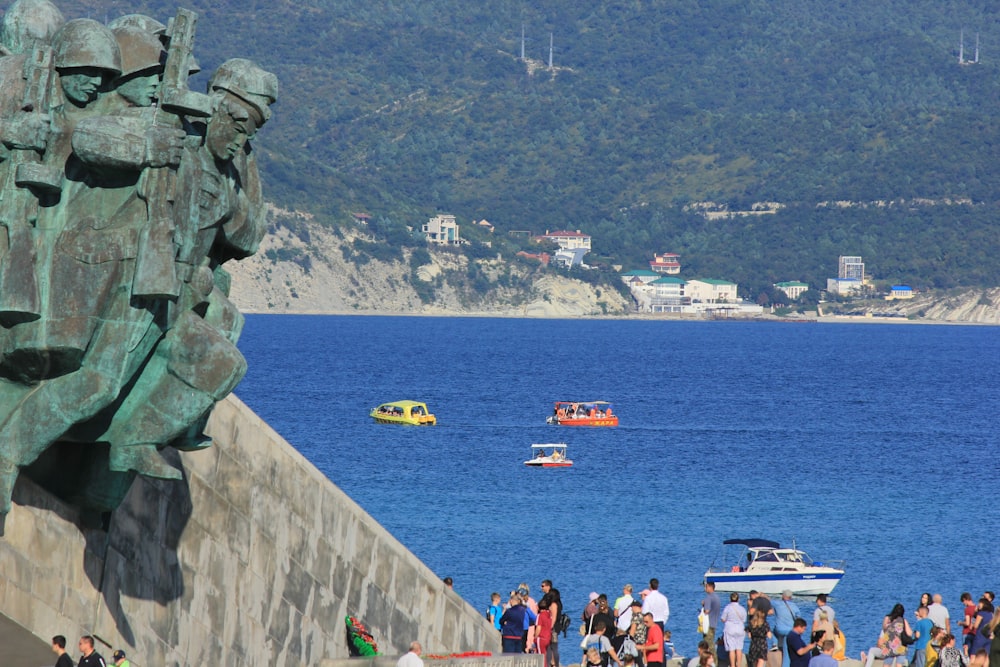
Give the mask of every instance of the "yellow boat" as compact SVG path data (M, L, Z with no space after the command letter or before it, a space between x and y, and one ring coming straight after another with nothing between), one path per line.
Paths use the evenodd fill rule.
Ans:
M377 423L394 424L425 425L436 425L436 417L429 412L425 403L408 400L403 400L383 404L371 410L370 415Z

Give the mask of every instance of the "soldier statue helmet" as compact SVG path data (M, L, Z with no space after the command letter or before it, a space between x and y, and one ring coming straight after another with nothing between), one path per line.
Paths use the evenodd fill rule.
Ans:
M121 51L121 74L116 81L116 90L125 99L139 107L149 107L156 95L159 84L159 76L163 69L166 56L162 41L153 33L132 25L122 25L111 29Z
M228 60L221 65L212 76L208 84L208 93L223 91L230 93L249 105L260 117L257 123L258 127L268 120L271 114L269 106L276 101L278 93L278 80L274 74L263 69L247 59L238 58Z
M9 54L26 53L36 46L48 45L57 31L64 25L65 19L60 10L49 0L16 0L8 9L3 17L3 22L0 28L0 47Z
M224 161L233 159L239 151L244 149L245 143L270 116L270 105L277 99L278 85L276 76L246 59L232 59L222 64L209 80L208 90L216 99L215 110L207 126L205 144L215 158Z
M89 19L75 19L66 23L53 37L54 63L60 77L65 95L76 105L83 106L95 99L101 87L109 79L121 74L121 54L114 34L99 22Z

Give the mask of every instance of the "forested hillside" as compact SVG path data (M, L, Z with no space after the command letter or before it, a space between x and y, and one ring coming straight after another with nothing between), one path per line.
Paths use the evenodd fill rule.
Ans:
M350 224L350 212L370 213L381 236L420 224L437 211L455 214L463 223L486 217L501 234L509 230L582 229L594 235L595 260L638 268L654 250L681 253L685 275L707 275L759 286L775 280L802 279L818 285L835 271L838 254L860 254L876 277L923 287L1000 284L1000 236L997 232L1000 169L995 168L1000 114L1000 5L973 1L873 3L863 0L551 0L545 3L448 0L248 0L182 0L201 15L196 52L207 71L229 56L249 56L278 73L283 87L273 120L257 137L269 195L279 206L309 211L329 225ZM161 0L61 1L67 15L109 19L135 10L166 20L178 6ZM739 210L761 200L786 204L773 216L707 220L684 205L711 200ZM981 62L958 65L958 40L964 27L967 60L979 33ZM842 200L870 204L846 209L816 204ZM528 64L520 59L522 24L526 33ZM545 68L552 32L554 72Z

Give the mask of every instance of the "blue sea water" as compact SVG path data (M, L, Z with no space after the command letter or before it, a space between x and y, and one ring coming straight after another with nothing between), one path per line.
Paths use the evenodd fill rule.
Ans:
M591 590L618 596L625 582L642 589L655 576L671 602L670 630L682 655L694 652L702 577L728 537L758 537L796 544L817 559L847 559L847 573L830 598L853 656L874 644L883 614L900 601L911 619L921 592L942 593L954 621L961 619L959 593L1000 589L997 427L1000 413L1000 327L760 323L250 315L240 344L251 369L235 393L440 576L453 576L457 593L484 611L494 590L505 594L525 580L535 595L542 578L553 579L570 614L577 618ZM554 400L613 400L622 425L614 429L573 429L545 425ZM377 403L405 398L425 400L440 425L426 428L377 425L366 415ZM531 443L566 441L575 466L570 469L528 469ZM812 600L798 600L804 614L812 614Z

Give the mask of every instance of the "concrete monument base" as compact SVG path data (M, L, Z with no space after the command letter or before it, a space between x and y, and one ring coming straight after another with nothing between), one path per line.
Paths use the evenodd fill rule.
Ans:
M386 655L400 655L417 639L428 653L499 652L499 638L489 621L441 583L438 577L243 404L232 395L216 405L207 430L215 445L204 450L174 454L185 478L175 481L136 477L122 505L102 524L20 476L0 544L0 614L16 625L0 624L0 632L21 633L28 649L46 652L41 664L55 660L48 648L52 635L65 634L72 654L81 634L95 634L98 650L108 658L112 648L123 648L136 665L210 664L237 667L316 665L323 660L348 657L344 616L351 614L364 621Z

